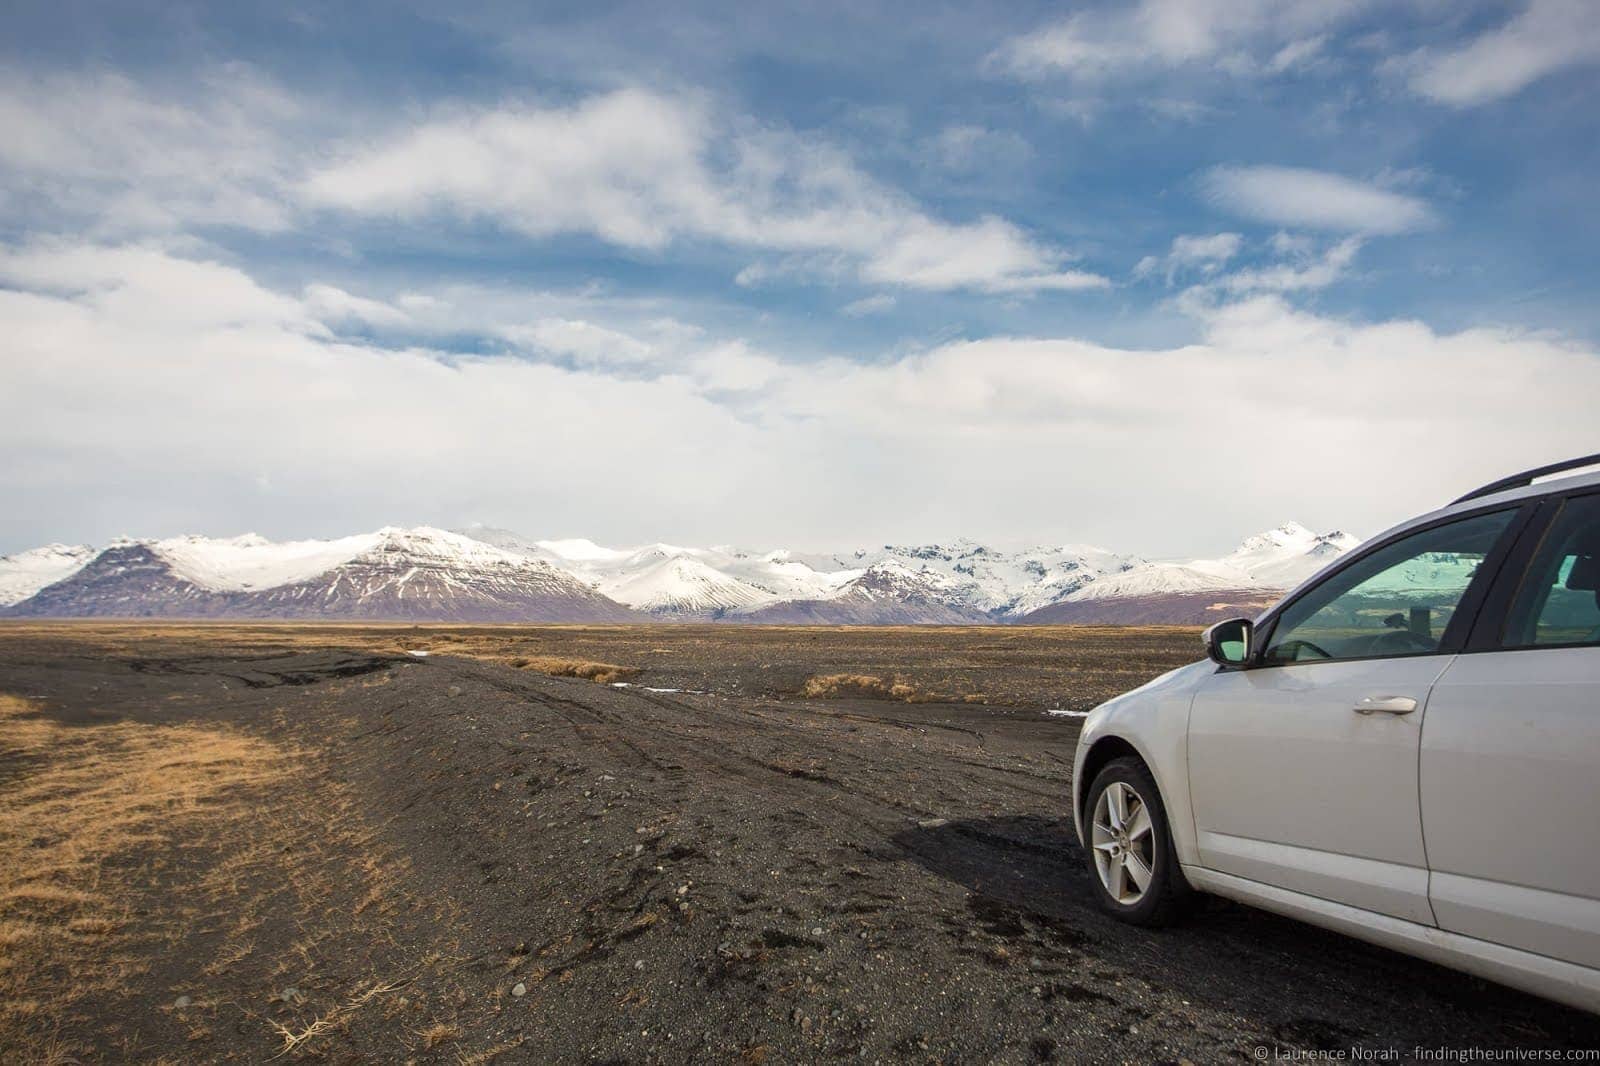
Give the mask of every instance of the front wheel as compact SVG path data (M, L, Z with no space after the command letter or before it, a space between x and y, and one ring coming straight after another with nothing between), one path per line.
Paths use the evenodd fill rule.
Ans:
M1088 852L1096 895L1102 909L1120 919L1137 925L1156 926L1168 924L1178 917L1192 892L1177 865L1161 798L1148 768L1138 758L1126 757L1109 762L1096 777L1088 794Z

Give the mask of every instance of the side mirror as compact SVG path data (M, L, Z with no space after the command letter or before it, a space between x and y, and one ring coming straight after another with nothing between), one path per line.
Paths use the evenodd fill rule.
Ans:
M1208 657L1219 665L1229 668L1241 668L1248 662L1253 648L1253 623L1250 619L1236 618L1216 623L1204 631L1203 639Z

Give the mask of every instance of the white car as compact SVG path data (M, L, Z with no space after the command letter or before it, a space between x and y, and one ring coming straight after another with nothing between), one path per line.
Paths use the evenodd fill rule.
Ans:
M1506 478L1378 536L1324 569L1254 621L1233 618L1205 632L1208 659L1171 672L1098 707L1085 721L1075 760L1073 813L1102 907L1126 921L1154 925L1173 919L1194 890L1229 897L1586 1009L1600 1012L1600 473L1535 480L1600 463L1597 454Z

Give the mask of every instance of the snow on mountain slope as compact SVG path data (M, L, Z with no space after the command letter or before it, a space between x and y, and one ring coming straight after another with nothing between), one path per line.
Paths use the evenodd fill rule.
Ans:
M1063 599L1071 602L1255 587L1255 583L1245 571L1213 562L1199 561L1193 563L1151 562L1092 582L1074 591Z
M0 558L0 607L10 606L27 599L45 587L70 576L83 568L97 554L93 548L83 545L71 546L59 544L53 544Z
M10 613L24 616L213 618L218 617L346 618L478 621L627 621L640 616L553 565L453 533L428 527L388 529L332 542L299 542L278 546L251 536L215 541L193 536L163 541L116 541L73 574L12 606Z
M781 550L758 554L725 549L713 560L716 566L747 584L765 591L780 599L818 599L837 595L843 587L862 573L862 568L842 566L831 560L822 560Z
M751 607L772 602L777 599L772 593L745 583L690 556L679 555L662 558L640 571L629 574L614 582L601 582L600 589L609 597L621 603L657 614L677 616L712 616L728 610Z
M377 542L347 562L310 581L269 590L254 603L260 610L300 612L311 608L348 617L385 618L423 617L460 620L511 621L620 621L635 617L627 608L602 595L582 581L543 560L535 559L456 533L430 527L406 529L388 527L375 534Z
M1358 545L1361 539L1340 530L1320 535L1295 522L1290 522L1273 530L1248 538L1222 561L1249 575L1255 584L1266 587L1287 589L1294 587L1333 560Z
M736 613L745 621L787 624L965 624L992 620L988 613L966 603L974 586L928 568L914 568L897 559L889 558L872 564L825 598L780 601L767 606Z
M383 533L357 535L328 541L309 540L274 543L254 534L218 539L188 536L156 541L150 545L155 554L166 561L176 576L211 591L240 591L271 588L306 581L368 551L378 543Z
M1356 538L1340 532L1319 535L1293 522L1247 539L1221 559L1150 562L1079 544L1005 551L965 539L831 554L688 547L664 543L613 549L582 538L537 540L480 525L465 533L426 527L385 529L343 538L274 543L252 534L230 538L183 537L114 543L103 552L54 546L0 560L0 609L19 615L147 615L173 617L330 617L463 620L628 620L645 611L657 618L882 624L1092 620L1101 616L1158 619L1170 604L1174 618L1208 614L1214 603L1253 603L1294 585L1355 546ZM1430 580L1447 581L1452 562L1442 559L1416 564L1439 572Z
M535 540L510 531L472 526L465 534L530 557L543 559L602 590L618 589L669 559L690 559L760 593L783 599L822 597L836 593L842 585L861 572L861 568L848 569L827 557L802 557L783 550L756 554L724 546L706 549L658 543L628 548L609 548L586 539Z
M1185 562L1149 562L1091 582L1064 598L1069 602L1219 591L1258 590L1286 590L1295 586L1358 544L1359 539L1340 531L1320 535L1292 522L1246 539L1234 551L1219 559L1202 559Z
M963 538L948 543L907 546L888 545L876 551L858 551L847 561L868 566L893 560L912 570L923 571L949 579L938 583L935 595L950 606L1009 618L1057 601L1106 574L1121 572L1139 561L1088 545L1040 547L1014 552L1000 550Z

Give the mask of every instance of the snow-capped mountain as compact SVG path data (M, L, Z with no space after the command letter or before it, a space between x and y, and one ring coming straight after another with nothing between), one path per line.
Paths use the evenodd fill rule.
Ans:
M544 560L583 580L612 599L660 617L679 620L707 620L785 600L831 597L862 570L848 568L828 557L797 557L786 551L751 553L728 547L692 548L659 543L628 549L607 548L585 539L533 540L500 528L474 527L463 533L527 557Z
M0 558L0 609L15 604L33 596L41 589L76 573L94 557L96 551L92 547L53 544Z
M1202 559L1185 562L1148 562L1086 584L1063 599L1078 601L1156 594L1255 589L1284 590L1295 586L1359 543L1358 539L1340 531L1319 535L1292 521L1277 528L1246 539L1233 552L1219 559Z
M778 598L773 593L741 581L692 556L682 555L662 558L642 570L616 580L602 583L600 587L614 600L642 610L669 615L717 615L730 610L753 607L773 602Z
M909 569L947 578L932 593L952 605L1002 617L1016 617L1060 599L1105 576L1125 571L1143 561L1088 545L1038 547L1016 552L1003 552L964 538L947 545L887 546L877 551L854 553L857 565L893 561Z
M1291 523L1249 538L1223 558L1156 563L1090 546L1072 545L1005 551L964 539L945 544L893 545L836 554L686 547L662 543L616 549L582 539L531 539L510 531L481 527L458 533L428 527L387 529L330 540L272 542L258 536L117 541L100 551L56 545L0 559L0 612L14 616L259 617L485 621L592 621L661 620L844 624L961 624L987 622L1203 622L1223 610L1256 610L1357 544L1342 532L1318 534Z
M197 537L149 541L119 540L97 554L76 572L12 606L7 613L21 616L138 617L360 618L382 620L531 621L626 621L641 617L557 567L453 533L432 528L388 529L333 541L301 541L275 544L253 535L219 540Z
M976 587L971 583L959 581L932 568L914 568L897 559L889 557L856 572L836 590L824 597L788 600L740 613L739 620L764 623L852 625L867 624L968 624L995 620L993 616L971 605Z
M1253 613L1271 604L1281 592L1294 587L1361 542L1342 530L1319 535L1293 522L1246 539L1234 551L1218 559L1199 559L1182 562L1147 562L1085 584L1053 604L1036 610L1024 618L1031 622L1102 621L1128 623L1166 621L1199 623L1236 613Z

